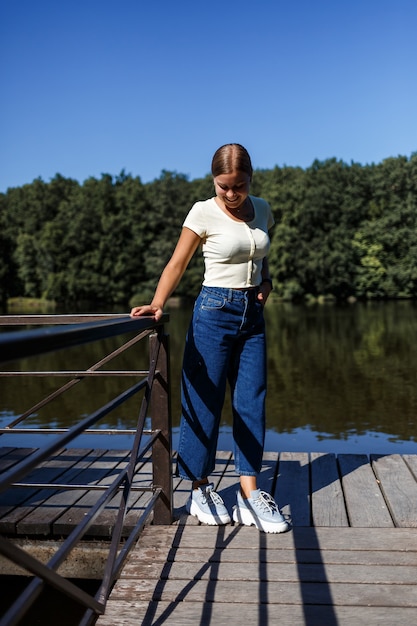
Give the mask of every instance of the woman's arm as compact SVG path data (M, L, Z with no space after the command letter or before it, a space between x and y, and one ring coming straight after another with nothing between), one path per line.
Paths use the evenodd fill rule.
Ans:
M168 299L179 283L196 249L201 242L201 238L194 232L185 226L182 231L172 256L161 275L153 298L150 304L132 308L130 315L133 317L144 315L153 315L156 320L160 319L163 313L163 309Z

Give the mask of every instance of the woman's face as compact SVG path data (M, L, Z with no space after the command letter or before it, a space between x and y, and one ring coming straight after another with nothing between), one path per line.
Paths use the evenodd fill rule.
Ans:
M235 171L229 174L224 174L214 177L215 192L218 199L229 209L238 209L245 201L249 193L250 183L250 178L248 174L239 171Z

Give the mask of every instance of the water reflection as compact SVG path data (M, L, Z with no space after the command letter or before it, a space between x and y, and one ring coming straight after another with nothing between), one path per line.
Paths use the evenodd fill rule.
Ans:
M279 432L292 432L294 428L309 426L320 437L322 432L336 439L344 439L356 435L363 435L369 431L390 434L393 440L415 440L415 419L417 404L416 372L417 356L410 341L416 331L416 306L409 302L362 304L343 307L330 306L300 307L275 306L268 309L269 345L269 426Z
M268 349L267 450L357 452L389 452L416 453L417 354L412 345L417 323L415 302L401 302L357 304L342 306L327 305L303 306L269 302L265 312L268 328ZM66 426L92 411L113 395L120 393L130 383L118 378L84 380L63 397L43 409L29 420L31 425ZM0 417L3 424L26 409L62 383L63 379L23 378L17 379L0 379ZM100 360L105 352L115 348L121 339L109 339L103 342L40 357L35 368L44 370L85 368ZM179 385L183 345L192 307L171 309L170 333L172 362L174 447L178 428L180 408ZM134 427L138 412L137 401L133 399L106 418L106 426ZM228 398L224 409L219 448L231 449L231 410ZM147 368L147 355L133 348L124 358L128 360L126 367L136 369ZM21 363L9 364L2 369L30 369L35 367L33 359L24 359ZM109 369L124 367L120 362L111 362ZM104 447L101 438L95 447ZM6 438L2 437L2 445L6 445ZM118 440L123 448L125 442Z

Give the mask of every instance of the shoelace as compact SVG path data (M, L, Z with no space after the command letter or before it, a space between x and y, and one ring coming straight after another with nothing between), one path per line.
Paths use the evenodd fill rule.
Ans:
M212 501L214 505L222 505L223 501L221 497L211 488L206 488L204 492L203 492L205 496L206 501L211 500Z
M275 501L270 494L266 493L268 492L261 491L259 497L255 502L260 505L263 510L266 510L271 513L279 513L278 507Z

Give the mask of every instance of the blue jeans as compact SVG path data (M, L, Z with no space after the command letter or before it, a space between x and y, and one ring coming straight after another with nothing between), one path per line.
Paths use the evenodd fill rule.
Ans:
M178 452L178 474L183 478L199 480L208 476L214 469L219 428L227 381L229 382L232 402L235 469L238 475L255 476L261 471L265 434L266 357L265 325L262 305L257 299L257 288L243 291L225 288L203 287L195 303L193 314L186 340L183 365L181 393L182 411Z

